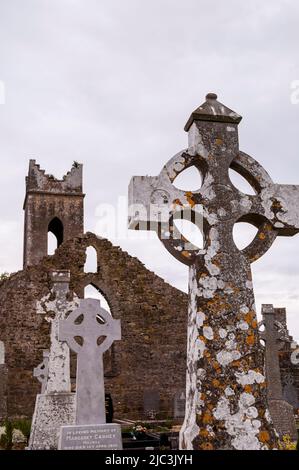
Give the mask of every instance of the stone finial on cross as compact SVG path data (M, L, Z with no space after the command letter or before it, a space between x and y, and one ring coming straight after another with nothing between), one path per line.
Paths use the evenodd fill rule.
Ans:
M60 321L59 328L59 337L60 341L65 341L68 345L77 355L76 424L101 424L106 422L104 381L103 358L104 352L109 349L113 342L121 339L121 333L120 320L113 319L111 315L100 306L100 301L95 299L85 299L80 301L80 306L76 309L65 319Z
M218 101L215 94L210 93L203 104L192 113L185 127L189 137L189 147L175 155L163 168L160 174L154 177L134 176L129 187L129 227L133 229L154 229L168 251L183 263L189 266L189 301L187 355L186 414L181 434L181 449L271 449L277 445L272 423L267 412L265 384L263 373L263 355L260 347L250 264L265 253L278 235L293 235L299 232L299 186L274 184L267 173L256 160L239 150L238 139L238 127L241 117ZM174 222L176 218L190 218L190 212L193 216L192 220L202 230L204 239L203 250L191 245L181 234L178 238ZM249 246L242 250L238 249L233 240L233 227L236 222L249 222L258 228L257 235ZM203 180L197 191L183 191L175 188L175 178L186 169L193 166L200 171ZM242 175L255 190L255 195L247 195L238 190L232 183L229 177L230 167Z
M46 387L48 379L49 359L50 354L48 350L44 350L43 353L43 360L41 364L39 364L35 369L34 367L33 375L41 384L42 385L41 390L41 394L44 394L46 390Z

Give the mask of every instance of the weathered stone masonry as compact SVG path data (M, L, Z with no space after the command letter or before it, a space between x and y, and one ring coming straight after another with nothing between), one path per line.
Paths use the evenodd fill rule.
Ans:
M90 233L83 235L83 214L82 165L77 165L60 181L46 175L35 162L31 161L26 187L25 218L24 270L14 274L8 280L0 282L0 338L5 348L5 364L0 364L0 417L32 416L36 396L40 391L40 383L33 376L33 369L43 361L43 351L49 347L50 325L36 309L36 302L49 294L53 286L51 275L53 270L71 270L71 288L78 296L83 297L85 286L92 284L105 296L110 306L113 317L122 319L122 341L116 343L105 357L105 378L106 390L112 394L116 416L142 419L144 415L144 395L159 394L161 417L172 416L174 411L174 397L185 389L185 381L187 314L187 295L164 282L161 278L146 269L138 259L130 256L109 242ZM92 274L84 273L86 250L91 245L97 250L98 272ZM47 257L47 234L49 230L55 234L60 245L54 256ZM287 359L282 362L283 373L287 367ZM73 362L72 379L74 384L75 366ZM63 231L56 220L61 220ZM298 390L298 379L295 385Z
M160 394L162 416L171 416L173 412L173 400L176 393L185 388L185 365L187 306L187 295L168 285L153 273L147 270L139 260L130 256L106 240L89 233L83 236L69 240L59 247L54 256L48 257L38 264L15 274L11 278L0 285L0 304L1 308L0 323L1 338L6 346L7 365L9 370L8 383L8 416L32 416L36 394L40 391L40 384L33 376L33 369L42 361L44 349L49 348L49 324L44 320L42 315L36 313L36 299L40 299L49 294L52 286L50 278L50 270L69 269L71 273L70 288L82 297L84 287L91 284L98 288L108 301L113 317L122 319L122 341L115 344L112 358L106 360L105 380L106 390L112 394L116 416L143 417L143 395L145 390L157 390ZM98 273L92 274L84 273L87 246L94 246L98 255Z

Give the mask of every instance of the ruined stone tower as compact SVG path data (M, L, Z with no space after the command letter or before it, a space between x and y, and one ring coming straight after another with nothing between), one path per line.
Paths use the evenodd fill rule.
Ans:
M58 246L70 238L82 236L84 232L84 209L83 205L84 195L82 191L82 181L83 165L75 163L70 171L64 176L62 180L58 180L51 175L47 175L34 160L30 160L29 167L29 173L26 179L26 193L24 205L25 217L24 240L24 268L39 263L43 257L48 254L48 233L51 232L56 236Z

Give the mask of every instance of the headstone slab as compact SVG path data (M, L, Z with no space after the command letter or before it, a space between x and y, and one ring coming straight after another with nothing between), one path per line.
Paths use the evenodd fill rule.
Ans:
M299 405L298 397L298 393L296 387L291 383L287 383L283 388L283 397L286 402L287 402L296 409L298 409Z
M103 450L107 451L118 450L123 450L122 444L121 426L117 424L100 424L96 425L87 425L65 426L61 427L58 450Z
M156 413L160 411L160 396L158 391L154 389L149 389L144 391L144 412L146 415L152 412Z
M185 416L186 399L186 395L185 390L180 390L182 391L177 392L174 398L174 418L184 418Z
M57 450L60 433L60 427L68 425L73 425L75 422L75 415L76 401L74 393L57 394L43 394L37 395L35 410L33 417L31 434L28 448L31 450Z
M294 417L293 407L288 403L284 400L269 400L268 405L269 411L275 428L279 435L281 439L285 436L288 435L292 440L297 441L298 439L298 432L296 428Z

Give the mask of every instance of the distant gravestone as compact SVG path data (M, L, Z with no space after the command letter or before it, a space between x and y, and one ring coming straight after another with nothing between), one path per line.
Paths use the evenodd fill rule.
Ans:
M283 399L296 409L298 409L299 407L298 393L296 388L294 384L294 379L293 374L289 373L284 376L282 380L283 382Z
M296 387L292 384L286 384L283 388L283 399L286 401L296 409L298 409L299 407L298 395Z
M148 417L153 419L157 416L156 415L160 410L160 396L158 391L154 389L149 389L144 391L144 414Z
M80 301L80 307L75 310L65 319L60 321L59 328L59 339L66 342L72 351L77 354L76 399L76 425L61 427L59 446L59 450L113 450L122 449L121 430L120 424L106 424L103 355L115 340L121 340L120 320L115 320L108 312L101 308L99 299L85 299Z
M174 418L184 418L185 416L186 396L185 391L182 390L182 391L177 392L174 399Z

